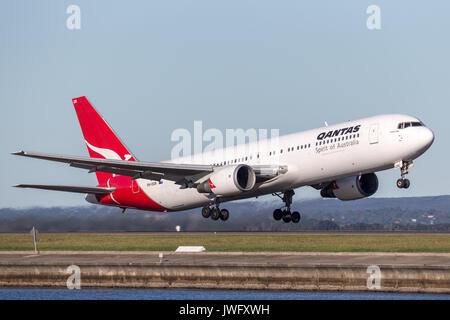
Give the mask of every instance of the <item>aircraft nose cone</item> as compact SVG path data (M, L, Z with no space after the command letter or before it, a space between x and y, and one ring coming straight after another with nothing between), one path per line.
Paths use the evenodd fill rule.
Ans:
M422 133L421 138L424 144L425 149L426 148L429 148L432 144L434 141L434 135L433 131L428 128L425 128L424 132Z

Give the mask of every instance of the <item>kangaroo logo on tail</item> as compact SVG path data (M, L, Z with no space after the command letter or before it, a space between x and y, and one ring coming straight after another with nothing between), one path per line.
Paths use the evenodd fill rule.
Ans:
M124 160L128 161L132 156L129 154L125 154L123 159L114 151L109 149L96 147L92 145L87 141L85 140L86 143L88 147L89 148L93 151L101 155L106 159Z

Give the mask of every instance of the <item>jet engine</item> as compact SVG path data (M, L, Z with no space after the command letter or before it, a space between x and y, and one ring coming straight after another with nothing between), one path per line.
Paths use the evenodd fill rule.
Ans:
M344 201L349 200L354 200L359 199L373 195L377 191L378 187L378 179L375 173L371 173L358 176L356 176L339 179L325 187L321 191L321 196L325 198L337 198Z
M250 166L243 164L228 166L216 168L208 180L197 185L198 192L203 193L213 193L217 195L228 196L239 194L239 193L252 190L255 185L256 177L254 170Z

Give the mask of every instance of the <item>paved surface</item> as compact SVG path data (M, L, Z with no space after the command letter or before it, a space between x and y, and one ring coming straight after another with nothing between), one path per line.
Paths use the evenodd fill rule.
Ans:
M194 253L185 253L163 252L162 264L197 265L238 265L242 266L263 265L287 265L291 266L302 265L332 265L353 266L374 264L378 265L439 266L450 267L450 254L422 253L216 253L212 252ZM83 265L135 265L160 264L159 252L81 252L70 251L63 252L49 251L38 254L31 252L0 252L0 265L68 265L72 264Z

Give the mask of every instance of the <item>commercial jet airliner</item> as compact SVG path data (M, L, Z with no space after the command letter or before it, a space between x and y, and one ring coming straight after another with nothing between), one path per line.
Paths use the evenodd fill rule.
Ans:
M128 208L156 211L177 211L200 207L203 217L226 221L229 216L228 210L218 208L224 202L271 194L279 197L285 205L273 211L273 219L296 223L300 222L300 212L290 210L295 188L310 186L320 191L323 198L335 198L346 201L369 197L378 190L378 179L375 172L398 167L401 176L396 183L398 188L409 188L410 182L406 177L415 159L424 153L434 141L434 133L417 118L401 114L387 114L360 119L221 149L163 162L139 162L84 96L72 99L90 157L69 156L19 151L12 154L16 155L66 163L73 167L86 169L97 174L98 186L91 187L60 185L20 184L15 187L84 193L89 203L120 207L124 211Z

